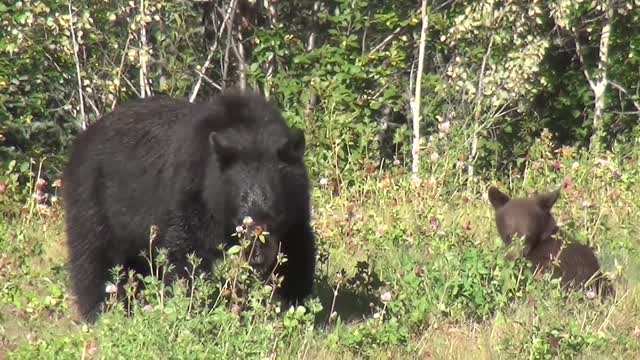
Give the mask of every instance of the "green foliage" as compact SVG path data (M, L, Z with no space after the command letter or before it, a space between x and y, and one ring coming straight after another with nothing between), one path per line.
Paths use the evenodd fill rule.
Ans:
M282 311L271 299L277 279L261 282L243 258L252 238L243 227L237 234L247 241L228 249L211 277L192 275L190 283L181 281L167 287L160 279L168 268L166 251L154 256L154 276L140 277L114 270L114 283L120 278L127 302L116 302L112 292L106 312L95 326L76 323L64 266L64 233L58 207L34 221L10 217L0 223L0 346L5 346L9 358L65 358L174 357L178 358L243 357L282 357L411 358L423 356L448 357L478 355L521 358L638 357L637 324L640 307L636 275L639 271L636 215L640 204L635 187L639 174L634 164L640 153L611 153L605 158L593 159L585 152L570 148L554 153L550 136L544 135L531 150L537 160L522 163L525 172L503 181L516 184L514 193L549 190L562 182L563 193L554 210L565 234L598 249L603 268L612 278L619 296L614 299L587 299L582 292L565 293L550 276L536 277L525 259L512 257L518 250L504 246L495 231L490 205L477 192L466 190L452 191L458 179L435 173L434 184L416 188L409 181L384 171L380 174L363 174L362 180L337 197L329 186L313 187L314 225L319 240L316 292L305 304ZM269 241L268 234L261 233L257 241ZM192 257L191 267L199 262Z
M94 1L26 0L0 4L0 352L10 358L271 358L465 358L470 356L520 358L639 357L638 226L640 167L637 87L640 43L638 7L626 2L582 1L482 1L430 2L421 103L421 182L409 182L412 106L421 19L415 2L399 1L277 2L276 15L242 0L229 32L218 33L227 3L155 0L137 1ZM245 247L230 248L212 278L192 277L192 286L181 282L169 287L155 277L121 273L128 305L110 299L108 311L95 326L77 325L66 279L63 223L57 195L61 170L71 140L85 123L91 123L120 103L143 93L190 97L201 73L206 75L195 98L203 100L245 78L249 88L264 92L280 106L289 124L304 128L308 145L306 158L313 181L314 225L319 245L315 295L305 305L282 311L270 301L278 279L260 282L241 259ZM556 281L532 276L532 270L522 258L514 260L496 237L491 210L483 196L490 181L516 195L562 187L562 197L554 210L564 235L593 246L622 298L589 301L580 293L564 294ZM585 74L597 80L601 33L608 5L614 6L607 68L609 81L603 117L603 152L581 151L593 134L594 92ZM166 265L166 252L149 262ZM576 40L584 46L583 58L577 55ZM237 60L241 44L246 64ZM145 291L134 296L142 281Z
M70 141L85 122L90 123L122 101L141 95L141 68L146 63L146 91L151 94L163 93L183 97L191 95L199 73L207 74L197 96L204 99L218 91L209 82L235 82L244 67L239 65L222 34L213 40L207 18L221 14L187 1L145 0L144 15L137 1L91 1L69 7L67 2L30 0L0 7L0 147L3 173L9 160L49 159L42 172L52 178L58 176ZM531 156L527 150L545 127L557 135L557 145L587 145L592 134L594 96L585 73L597 78L598 48L606 5L603 1L512 2L505 4L483 1L450 3L430 7L423 86L422 130L426 156L436 158L446 153L451 160L446 166L473 167L476 174L488 175L496 169L510 170ZM333 1L328 3L292 2L277 5L277 22L261 9L252 7L253 17L239 10L233 30L244 38L247 83L276 100L292 124L305 128L309 141L308 162L313 176L353 185L353 176L371 163L381 166L410 158L410 97L412 93L420 18L414 3L406 2ZM637 135L637 74L639 39L633 27L640 14L635 7L615 2L608 67L610 81L603 126L605 143L631 142ZM576 55L576 40L587 50L583 60ZM202 67L212 45L217 46L206 69ZM442 136L442 126L450 127L455 136ZM425 162L424 173L432 171L432 163ZM146 34L146 46L141 43L142 28ZM255 21L254 26L237 25Z

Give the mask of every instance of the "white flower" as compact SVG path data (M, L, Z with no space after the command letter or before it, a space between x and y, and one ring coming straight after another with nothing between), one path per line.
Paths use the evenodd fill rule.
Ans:
M117 291L117 287L113 284L109 283L105 288L105 292L111 294L116 293Z
M326 186L328 184L328 180L325 178L321 178L319 182L321 186Z
M446 121L444 122L443 122L438 125L439 131L445 134L446 134L449 132L450 128L450 121Z
M386 291L380 297L383 302L387 302L391 301L392 297L392 295L390 291Z
M253 219L249 216L245 216L247 217L244 217L243 221L243 225L246 227L250 226L253 222Z

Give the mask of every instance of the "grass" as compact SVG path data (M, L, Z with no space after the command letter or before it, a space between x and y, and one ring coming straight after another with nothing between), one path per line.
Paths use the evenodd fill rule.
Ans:
M56 206L45 214L0 219L0 354L9 359L122 358L278 358L312 359L407 358L435 359L498 358L544 359L548 358L623 359L640 357L640 218L640 193L636 191L640 180L636 158L608 153L606 162L578 153L549 155L528 164L524 173L511 176L500 186L516 196L561 186L565 189L553 211L565 235L596 248L603 268L614 279L616 298L588 300L581 292L561 292L556 281L543 277L533 277L522 259L510 260L494 229L493 211L484 194L490 181L456 183L461 177L451 175L454 170L430 165L430 176L418 188L409 183L396 166L385 172L362 176L355 186L341 188L339 195L317 181L313 189L314 223L319 248L316 293L306 306L283 313L260 302L266 291L255 284L250 307L240 316L222 306L198 306L223 282L225 273L221 270L215 278L198 280L193 293L181 283L169 289L173 296L160 296L158 285L151 280L145 306L136 303L133 317L127 318L116 305L94 327L81 324L75 314L66 280L63 217Z

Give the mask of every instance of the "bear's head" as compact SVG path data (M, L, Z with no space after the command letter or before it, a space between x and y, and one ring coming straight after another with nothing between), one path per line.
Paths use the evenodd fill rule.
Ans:
M491 187L488 192L488 197L495 211L495 219L497 228L500 236L506 245L510 245L515 237L524 237L525 244L524 253L525 256L529 255L532 249L542 242L547 240L559 230L551 211L560 194L559 190L547 193L537 194L527 198L512 198L495 187Z
M262 274L270 272L275 264L278 252L288 245L282 240L289 239L287 235L295 224L308 221L310 214L308 177L304 162L305 138L302 130L282 126L283 122L275 122L271 124L262 124L251 130L244 127L228 129L210 134L209 141L217 156L222 184L225 214L225 231L229 234L233 233L235 228L242 224L245 217L249 217L253 220L250 224L244 223L251 232L258 227L269 233L265 242L254 241L245 254L253 268Z

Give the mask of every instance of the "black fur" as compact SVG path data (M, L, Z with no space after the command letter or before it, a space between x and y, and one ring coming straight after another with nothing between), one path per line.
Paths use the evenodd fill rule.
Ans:
M563 286L571 287L584 286L590 279L594 279L592 288L598 291L602 289L604 294L608 294L612 289L601 273L599 263L592 249L585 245L573 242L565 243L556 236L559 230L551 211L560 194L559 190L547 193L537 194L528 198L512 198L494 187L490 187L488 194L489 199L495 211L496 226L501 237L505 244L509 245L515 236L524 237L525 242L524 255L532 264L543 272L551 270L554 276L560 276ZM554 265L555 259L560 264Z
M303 132L287 127L278 110L258 95L226 94L206 103L192 104L182 100L158 97L132 101L117 108L92 125L75 140L63 179L63 192L72 287L82 319L92 322L96 319L105 296L105 283L109 278L109 269L118 264L122 264L143 274L147 272L138 254L149 247L149 227L155 224L159 229L155 245L169 249L169 260L176 266L168 281L186 276L187 254L193 252L202 259L201 270L208 271L214 261L221 256L216 247L232 242L231 235L244 216L250 216L272 234L266 246L251 262L256 269L265 274L275 260L274 244L279 245L289 261L278 271L285 277L280 295L289 302L301 301L311 292L315 263L315 243L310 224L310 206L308 176L303 160L305 145Z

